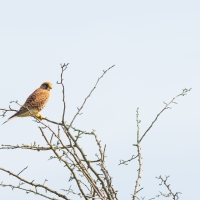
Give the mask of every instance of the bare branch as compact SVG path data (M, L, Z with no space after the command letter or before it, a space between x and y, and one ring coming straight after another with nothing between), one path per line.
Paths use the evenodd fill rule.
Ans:
M102 72L104 73L98 78L98 79L95 84L93 88L85 99L80 108L78 108L78 110L74 117L73 118L69 126L69 129L71 127L76 118L80 113L86 103L86 102L96 88L101 78L103 78L104 75L111 69L116 65L114 65L110 67L106 70Z
M66 63L62 64L61 65L61 73L60 82L57 81L57 84L61 84L62 86L62 92L63 100L62 98L63 102L63 108L62 121L64 124L65 118L64 120L66 108L65 95L65 87L63 81L64 80L63 77L64 71L68 68L66 67L70 64L69 63L65 64Z
M38 151L42 151L53 150L49 147L42 147L38 146L26 145L18 146L20 145L3 145L2 143L1 147L2 146L0 149L24 149ZM71 148L71 146L67 145L65 147L61 146L54 146L53 148L56 150L58 150L67 148Z
M9 105L9 109L4 109L0 108L0 111L4 112L0 115L0 116L5 117L7 112L13 111L17 112L18 111L11 108L10 107Z
M79 188L79 189L83 196L85 196L85 194L79 182L78 177L77 179L75 172L74 174L74 170L70 167L68 163L60 157L56 151L56 150L53 149L52 146L47 139L41 127L39 127L40 130L44 138L48 144L49 145L56 156L58 158L63 161L73 175L74 178ZM86 197L85 200L87 200Z
M36 190L35 191L30 189L23 188L20 186L24 184L22 183L21 183L17 186L16 186L9 184L3 184L1 181L0 186L3 187L10 187L13 191L13 189L17 189L25 191L27 194L31 193L36 194L45 198L52 200L58 200L58 199L50 197L48 197L48 196L41 193Z
M126 160L120 160L120 161L119 165L129 165L127 163L138 157L138 155L136 156L132 155L132 157L130 159Z
M73 152L73 153L68 150L68 148L65 149L72 155L72 156L75 160L77 164L75 165L74 163L73 165L79 168L79 169L84 175L94 188L95 189L97 194L103 199L102 193L96 185L92 179L91 176L84 166L81 162L80 158L77 155L75 151L75 148L73 148L75 146L76 148L78 144L76 140L75 145L72 145L71 141L72 139L74 143L74 138L70 133L68 130L67 134L66 134L70 142L70 146L72 147ZM76 181L78 186L79 183L79 180L75 178L76 176L73 170L68 163L64 160L56 153L55 149L52 148L53 151L57 158L65 163L65 164L71 172L73 175L73 177ZM40 123L50 130L58 140L59 140L63 147L65 147L61 139L59 138L58 137L51 128L40 121ZM39 127L41 131L43 136L50 147L52 146L48 141L46 137L43 132L41 127ZM82 149L81 148L82 155L86 156L85 155ZM85 156L84 160L85 158L86 163L90 162L88 161ZM78 147L79 151L80 151L80 146L79 149ZM83 196L85 196L84 193ZM79 189L81 188L80 186Z
M26 167L21 171L17 174L19 175L28 168L28 166Z
M25 179L24 179L18 175L12 172L0 167L0 171L1 170L9 174L10 175L14 176L15 177L21 181L28 184L29 185L34 186L36 189L37 187L45 189L46 191L50 191L49 192L54 194L66 200L71 200L69 199L64 195L54 190L53 190L46 186L39 184L33 183L33 180L32 182L28 181Z
M166 109L170 109L172 107L168 107L173 103L177 104L174 100L181 96L183 96L187 95L188 92L191 91L192 88L188 89L184 88L186 89L183 89L181 93L176 96L168 103L165 103L164 101L165 106L157 115L156 117L149 127L142 136L140 140L140 143L144 137L147 133L153 126L155 122L156 122L158 118Z
M85 153L84 153L82 148L79 145L76 140L71 134L69 131L68 127L64 125L63 127L65 130L67 134L71 138L74 143L74 144L81 154L81 155L86 162L87 163L87 167L91 170L101 184L109 200L111 200L111 198L104 182L100 176L97 172L92 166L91 164L86 157Z
M172 191L170 187L170 184L167 184L167 179L168 181L169 176L166 176L165 180L164 178L161 177L163 176L158 176L160 177L156 177L156 178L161 180L161 183L158 185L160 185L164 184L167 189L169 192L168 194L163 194L165 193L160 192L160 194L155 197L163 196L166 197L170 197L170 195L173 199L174 200L178 200L179 198L179 196L178 195L182 193L178 192L175 193L173 192Z
M106 145L104 146L104 150L102 150L101 144L97 137L97 136L94 132L94 130L92 133L94 136L97 144L99 148L99 150L101 157L99 159L100 161L99 166L101 167L101 171L103 172L105 179L107 183L107 186L109 194L111 198L111 199L115 200L114 199L118 200L117 195L117 191L115 191L112 185L112 179L109 174L106 168L105 163L105 153Z
M62 123L56 122L47 118L43 118L42 120L44 120L57 125L62 125Z
M139 165L138 174L136 182L135 187L133 198L133 200L136 200L137 198L137 193L142 189L139 189L140 185L141 178L142 174L142 157L141 153L140 140L140 128L139 124L141 121L139 119L139 108L137 108L136 113L137 130L137 146L136 144L138 155L138 159Z

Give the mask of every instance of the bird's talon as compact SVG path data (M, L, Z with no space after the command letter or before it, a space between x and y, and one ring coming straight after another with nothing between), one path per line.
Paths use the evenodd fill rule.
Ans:
M40 115L39 118L41 121L43 119L42 115Z
M40 114L36 114L36 117L41 120L43 119L42 115Z

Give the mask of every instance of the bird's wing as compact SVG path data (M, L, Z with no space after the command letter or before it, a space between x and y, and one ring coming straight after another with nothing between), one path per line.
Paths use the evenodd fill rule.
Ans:
M45 90L41 88L39 88L33 92L27 99L23 106L21 107L19 111L24 109L27 110L26 108L27 106L30 110L33 109L37 109L38 111L38 112L43 109L46 104L48 100L50 95L49 91Z

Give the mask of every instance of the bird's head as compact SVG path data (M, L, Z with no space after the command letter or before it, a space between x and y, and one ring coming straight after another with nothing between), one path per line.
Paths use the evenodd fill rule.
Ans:
M50 82L44 82L40 87L40 88L50 91L52 88L52 83Z

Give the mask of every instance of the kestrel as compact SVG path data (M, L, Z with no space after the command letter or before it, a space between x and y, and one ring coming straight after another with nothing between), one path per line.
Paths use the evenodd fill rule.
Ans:
M52 88L52 83L48 82L44 82L41 86L32 93L27 99L23 106L13 115L6 121L3 124L16 117L20 117L35 116L41 120L42 120L42 116L39 112L44 108L48 101L50 96L50 91Z

